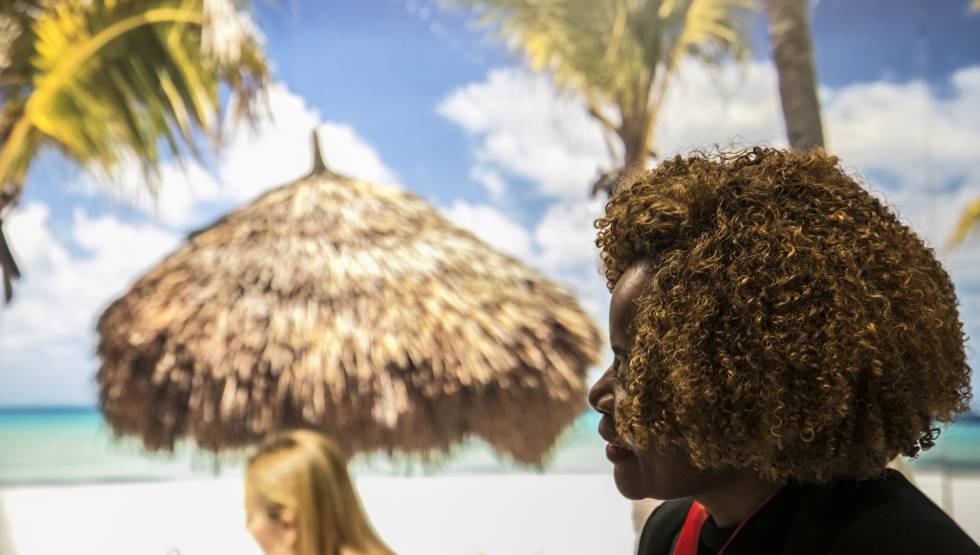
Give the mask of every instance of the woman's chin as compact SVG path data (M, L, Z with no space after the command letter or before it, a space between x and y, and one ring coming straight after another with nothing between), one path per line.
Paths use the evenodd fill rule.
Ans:
M642 471L642 467L638 465L618 464L614 467L614 479L617 489L623 497L633 500L650 499L667 500L690 496L692 489L685 480L676 478L663 480L661 476Z
M614 468L614 479L617 489L623 497L633 500L638 500L650 497L646 491L645 481L636 468L626 468L627 465L617 464Z

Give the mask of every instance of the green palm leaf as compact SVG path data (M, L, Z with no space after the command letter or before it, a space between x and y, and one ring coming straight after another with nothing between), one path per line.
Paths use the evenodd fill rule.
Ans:
M748 12L756 6L752 0L531 0L446 0L451 4L478 11L480 25L491 28L510 45L523 53L532 69L551 72L560 86L584 92L592 115L600 121L609 133L617 135L624 145L624 165L645 164L651 134L659 108L666 94L670 79L684 59L692 57L714 64L727 57L742 58L749 52L746 24ZM604 106L611 106L618 114L618 119L604 115Z
M250 115L269 73L257 33L250 32L232 0L20 0L0 5L0 163L0 211L17 200L32 161L42 146L53 146L83 166L111 174L125 158L140 162L151 186L164 150L175 158L197 153L197 138L206 137L217 143L221 118L220 86L229 88L233 117ZM8 277L17 273L11 261L4 266Z
M980 228L980 199L976 199L964 209L956 225L947 242L947 249L954 248L966 240L975 229Z
M160 160L158 145L161 139L173 155L182 155L181 146L193 149L196 131L212 138L217 129L219 81L231 84L233 93L252 97L266 76L266 65L255 44L246 44L237 65L222 66L202 56L202 30L205 16L203 0L106 1L64 1L38 16L31 27L35 38L30 70L32 79L31 90L18 117L11 124L11 137L0 154L0 180L15 183L21 182L39 143L53 143L78 163L110 171L124 155L135 155L149 174Z

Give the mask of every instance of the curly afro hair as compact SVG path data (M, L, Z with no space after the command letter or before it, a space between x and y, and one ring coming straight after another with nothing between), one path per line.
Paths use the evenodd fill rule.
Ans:
M933 445L938 433L934 422L947 422L969 406L971 373L964 356L964 336L953 285L931 249L880 202L841 169L836 158L818 151L802 154L762 147L737 152L689 155L662 162L655 170L623 180L596 224L603 268L611 291L627 268L640 262L648 266L632 329L633 341L622 383L630 397L617 408L617 426L642 446L687 450L695 467L706 469L747 469L770 481L822 483L836 478L878 475L896 455L914 456Z

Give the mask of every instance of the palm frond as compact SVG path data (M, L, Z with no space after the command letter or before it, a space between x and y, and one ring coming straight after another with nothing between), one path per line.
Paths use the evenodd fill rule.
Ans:
M257 35L239 34L236 46L210 56L203 46L208 5L228 3L232 0L63 0L34 16L29 26L32 35L30 63L18 69L29 81L9 71L2 82L21 82L20 88L4 95L3 114L16 113L18 99L23 106L17 118L7 118L7 127L0 129L8 138L0 152L0 183L21 183L39 145L51 144L84 166L110 172L124 157L139 160L150 178L161 158L160 145L176 157L196 152L196 136L215 138L219 116L219 84L227 83L239 106L248 107L267 79L267 67Z
M645 109L656 73L664 71L673 71L685 57L692 56L714 63L727 56L742 57L749 51L749 41L745 27L747 11L754 7L754 0L561 0L450 0L454 4L481 12L479 24L493 29L514 47L522 51L533 69L551 71L560 85L582 90L589 96L617 104L620 108Z
M514 47L524 53L532 69L552 72L559 85L589 91L605 99L623 98L642 78L642 52L631 35L628 23L634 14L633 2L626 0L611 0L600 2L581 0L496 0L475 2L465 0L457 3L483 11L478 24L491 28Z
M667 63L675 65L688 56L713 64L727 57L742 59L750 53L750 42L747 30L747 15L756 8L754 0L688 0L686 1L664 2L664 6L670 5L668 10L664 10L663 20L669 23L665 26L670 32L670 52Z
M956 225L947 242L947 249L952 249L964 242L976 229L980 228L980 199L976 199L964 209Z
M216 143L221 121L220 88L223 83L230 88L234 117L251 114L255 100L267 81L268 69L262 50L260 37L251 20L239 13L238 0L22 0L0 3L0 242L5 247L0 257L6 300L11 296L11 281L20 274L5 244L2 227L3 211L18 200L31 163L42 145L53 146L86 168L110 175L123 159L140 162L151 191L155 191L161 144L177 159L188 153L197 155L196 138L204 135Z

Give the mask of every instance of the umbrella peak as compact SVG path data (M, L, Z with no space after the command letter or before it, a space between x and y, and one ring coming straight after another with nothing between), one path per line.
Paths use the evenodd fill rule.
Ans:
M329 171L323 159L317 130L315 127L312 132L313 164L312 174L317 175L325 173Z

